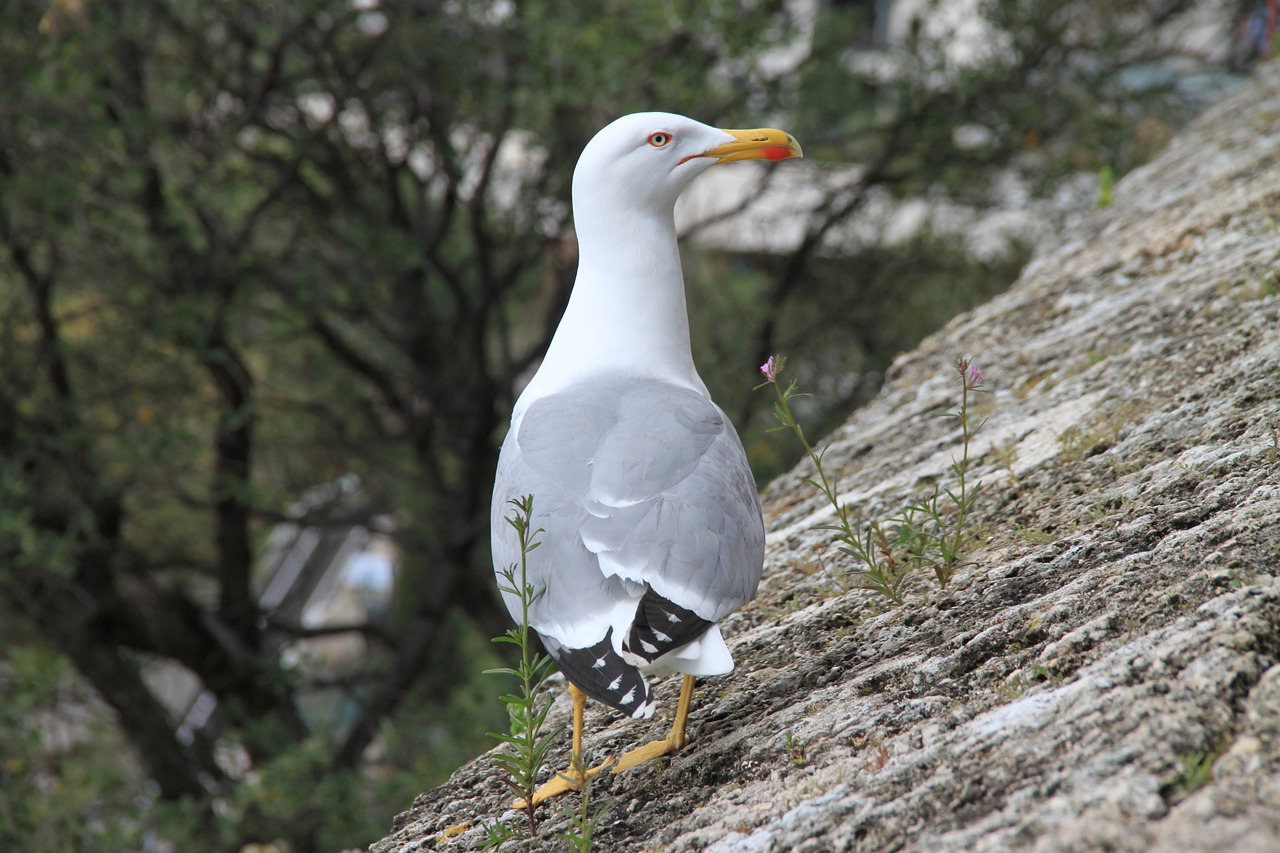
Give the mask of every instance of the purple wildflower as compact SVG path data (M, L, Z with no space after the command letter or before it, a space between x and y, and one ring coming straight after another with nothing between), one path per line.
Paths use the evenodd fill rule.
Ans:
M777 356L770 356L764 364L760 368L761 373L763 374L767 381L772 382L776 381L776 375L777 371L780 366L776 360Z

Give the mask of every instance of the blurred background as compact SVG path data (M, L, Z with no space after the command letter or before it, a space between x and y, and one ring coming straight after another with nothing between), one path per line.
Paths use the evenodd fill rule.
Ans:
M493 744L484 732L507 727L491 638L509 627L489 569L487 511L496 455L513 401L539 362L567 298L577 264L568 197L575 157L596 130L622 113L659 108L725 127L781 126L802 141L807 159L760 171L745 163L706 174L678 207L697 363L713 394L738 425L761 484L796 461L792 444L768 435L770 404L751 390L767 354L788 353L791 375L816 392L797 413L818 437L875 393L891 358L957 313L1003 290L1064 218L1110 202L1113 181L1154 154L1178 128L1273 52L1276 0L712 0L705 2L385 0L0 0L0 829L0 850L193 851L270 848L295 853L359 848L382 836L414 796Z

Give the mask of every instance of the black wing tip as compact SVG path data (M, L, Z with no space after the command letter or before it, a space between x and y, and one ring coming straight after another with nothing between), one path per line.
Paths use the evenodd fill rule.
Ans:
M568 680L589 697L633 717L650 717L654 711L656 703L649 686L638 669L619 656L612 646L612 628L602 641L588 648L575 649L566 647L553 639L543 637L544 645Z

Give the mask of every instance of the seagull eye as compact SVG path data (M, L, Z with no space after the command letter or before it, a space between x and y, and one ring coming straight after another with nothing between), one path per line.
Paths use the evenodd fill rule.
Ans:
M648 136L648 143L655 148L661 148L666 146L671 140L671 134L664 132L654 132Z

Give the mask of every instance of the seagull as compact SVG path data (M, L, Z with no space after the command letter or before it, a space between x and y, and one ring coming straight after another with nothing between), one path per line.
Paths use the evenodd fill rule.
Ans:
M729 673L735 663L716 623L754 598L762 572L764 532L757 490L739 437L695 370L674 217L675 200L694 179L713 165L748 160L776 161L803 156L793 136L777 129L725 130L669 113L647 112L623 116L599 131L583 150L573 176L572 199L580 262L569 302L540 367L516 402L499 458L492 504L492 553L496 574L521 562L520 548L506 519L512 501L532 495L529 530L541 532L526 564L527 582L540 594L529 611L529 624L566 677L573 704L572 767L581 768L582 714L587 696L636 718L650 718L657 704L646 675L684 674L675 720L668 735L585 772L588 778L612 764L615 774L683 748L695 677ZM573 768L548 782L533 797L536 804L578 786L585 777ZM522 601L505 591L504 603L518 622Z

